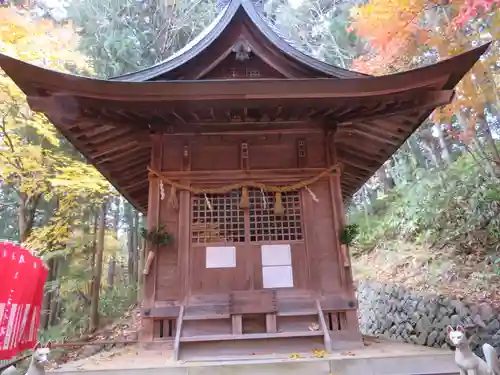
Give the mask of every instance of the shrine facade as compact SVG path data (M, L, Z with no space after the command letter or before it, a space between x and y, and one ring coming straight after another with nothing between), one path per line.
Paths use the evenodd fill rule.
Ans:
M51 71L2 55L0 66L26 94L32 110L44 112L50 121L136 208L146 214L149 232L164 226L172 241L161 245L149 244L144 254L145 268L140 341L147 343L173 342L177 358L195 358L224 353L234 355L253 353L264 344L292 352L321 348L328 352L362 345L356 313L357 306L348 250L339 237L345 227L344 203L366 182L436 108L452 101L455 86L487 49L487 45L423 68L378 78L328 65L298 51L264 20L250 0L230 0L210 27L184 48L159 65L104 81Z

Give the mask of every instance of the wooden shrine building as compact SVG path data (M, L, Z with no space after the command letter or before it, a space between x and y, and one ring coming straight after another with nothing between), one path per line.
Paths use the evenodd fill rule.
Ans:
M258 348L285 348L289 353L313 347L330 351L361 343L356 312L357 305L348 255L340 250L339 235L345 224L343 205L405 141L435 108L452 101L454 87L487 49L487 45L424 68L383 77L373 77L341 69L316 60L295 49L264 21L250 0L231 0L210 27L184 48L159 65L108 80L92 79L51 71L2 55L0 65L25 93L33 110L45 113L52 123L136 208L147 214L149 230L164 224L174 241L157 249L144 283L141 342L174 340L176 352L206 353L244 350L259 354Z

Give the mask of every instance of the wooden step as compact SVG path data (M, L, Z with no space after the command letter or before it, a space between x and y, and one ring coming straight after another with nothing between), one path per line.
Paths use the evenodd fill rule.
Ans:
M254 333L250 334L230 335L205 335L195 336L181 337L179 342L193 342L216 341L241 340L254 339L262 339L283 338L302 337L306 337L323 336L323 331L297 331L295 332L288 332L266 333Z
M220 314L202 314L194 315L184 316L184 320L186 321L205 320L227 319L228 319L232 318L230 314L226 314L222 313Z
M292 316L313 316L311 315L317 316L318 314L316 308L311 309L303 308L305 309L290 310L282 311L278 311L276 315L279 316L285 317Z

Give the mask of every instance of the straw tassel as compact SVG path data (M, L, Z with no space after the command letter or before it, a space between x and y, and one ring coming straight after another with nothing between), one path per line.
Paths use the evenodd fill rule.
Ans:
M319 203L319 199L317 197L308 187L309 186L305 186L305 190L309 193L311 197L314 202Z
M207 195L208 194L204 194L205 201L208 209L211 213L213 210L213 208L211 203Z
M266 195L263 189L261 189L261 192L263 204L263 208L267 210L268 204L267 200Z
M283 215L285 210L284 209L282 202L282 197L280 192L276 192L275 194L275 198L274 211L275 216L281 216Z
M245 185L243 188L242 186L242 196L240 201L239 206L241 209L248 209L250 206L249 198L248 189Z
M170 207L176 209L180 208L179 207L179 203L177 197L176 187L175 186L171 186L170 192L167 203L169 208Z
M160 180L159 189L160 187L160 199L163 201L165 197L164 185L162 180Z

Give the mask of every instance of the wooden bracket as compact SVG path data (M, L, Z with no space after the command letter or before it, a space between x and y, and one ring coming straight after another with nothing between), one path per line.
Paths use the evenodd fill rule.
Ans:
M246 142L242 142L244 143L241 143L240 154L240 166L241 170L248 170L249 168L249 154L248 145Z
M187 144L183 146L182 161L182 170L186 171L190 170L190 148L188 144Z
M306 145L305 139L301 139L297 141L297 145L298 163L298 167L301 168L305 167L307 162Z
M155 257L155 252L151 250L150 250L147 257L144 270L143 269L143 273L145 276L149 275L150 269L153 261Z
M350 262L348 250L348 246L344 244L341 244L340 246L342 254L343 263L344 267L348 267L350 266Z

